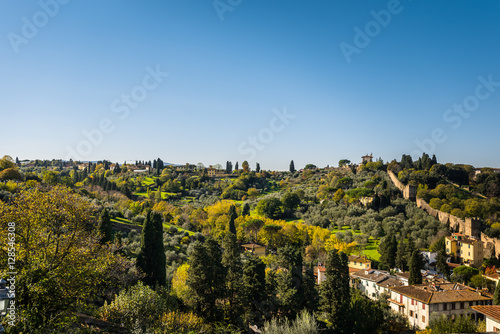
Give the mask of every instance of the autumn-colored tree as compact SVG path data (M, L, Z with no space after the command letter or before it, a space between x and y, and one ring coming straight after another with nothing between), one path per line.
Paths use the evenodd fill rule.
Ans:
M0 240L8 240L8 233L14 233L15 237L16 262L10 268L3 266L0 270L0 277L6 277L7 272L16 271L16 309L18 320L16 326L17 331L27 333L65 332L76 318L75 311L81 311L88 299L107 295L109 291L118 288L130 279L124 275L133 266L130 262L118 256L106 246L102 246L99 242L100 237L95 231L95 208L91 203L66 188L60 186L52 188L43 189L37 188L21 188L16 197L8 204L0 201ZM15 244L2 243L0 247L1 258L7 259L8 250Z

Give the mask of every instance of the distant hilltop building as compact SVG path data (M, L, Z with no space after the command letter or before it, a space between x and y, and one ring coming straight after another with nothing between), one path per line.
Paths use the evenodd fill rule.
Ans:
M368 155L362 156L362 160L361 164L365 164L369 162L373 162L373 157L371 153L370 155Z

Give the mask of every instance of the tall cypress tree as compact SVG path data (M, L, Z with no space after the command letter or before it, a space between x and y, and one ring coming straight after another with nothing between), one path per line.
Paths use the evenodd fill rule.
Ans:
M500 283L498 282L497 282L494 293L493 298L493 305L500 305Z
M217 300L223 299L225 294L225 270L222 264L222 252L220 247L215 240L208 237L204 244L198 241L194 243L193 251L190 258L190 266L188 273L187 285L191 288L194 294L193 297L195 304L195 312L200 316L211 322L221 320L221 312L217 305Z
M398 244L396 253L395 264L397 268L404 272L408 267L406 257L406 246L404 240L402 238Z
M237 217L236 209L234 205L231 205L229 209L229 219L230 217L229 226L229 232L233 233L236 237L236 233L235 220Z
M269 315L265 310L266 298L266 276L265 272L266 266L260 257L250 255L246 259L243 265L243 274L241 278L242 284L242 302L245 312L244 316L246 324L256 324L260 326L262 324L264 315Z
M279 313L290 319L295 319L297 315L302 309L305 302L302 268L302 255L299 248L288 245L278 249L278 262L280 267L285 269L277 273L277 292L279 308Z
M99 231L101 236L100 242L103 244L107 242L112 241L112 224L110 216L107 208L105 208L102 212L99 219L98 228Z
M243 312L241 301L242 288L241 279L243 272L239 246L235 234L229 231L224 238L224 250L222 256L222 263L226 270L225 286L226 288L226 296L228 303L225 309L225 318L230 320L231 323L236 324L240 323L241 316Z
M395 261L397 249L397 243L396 239L394 235L388 235L384 238L383 238L379 246L380 260L381 264L387 269L395 268Z
M412 254L409 264L409 271L410 275L408 281L408 285L421 284L422 282L422 276L420 270L423 266L423 262L422 257L419 251L415 250Z
M290 172L293 173L295 172L295 169L293 160L291 160L289 168Z
M260 164L258 163L256 163L256 173L260 173L261 167L260 169Z
M326 279L321 285L321 309L326 315L329 323L335 333L349 333L350 325L350 294L349 281L348 260L345 254L334 249L328 253L325 265L326 269L325 275Z
M137 258L137 265L145 274L144 283L153 287L156 285L166 285L166 262L165 251L163 241L163 227L161 214L155 211L148 211L141 235L141 248Z

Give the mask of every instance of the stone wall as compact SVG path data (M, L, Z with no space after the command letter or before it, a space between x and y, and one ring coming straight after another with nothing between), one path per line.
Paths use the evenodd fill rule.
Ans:
M480 237L484 244L484 257L489 258L494 255L498 254L499 251L500 253L500 240L495 238L491 238L481 232Z
M416 200L417 187L416 187L412 185L405 185L400 182L397 178L397 177L392 171L388 170L387 172L390 178L393 183L398 189L402 191L402 194L405 199Z

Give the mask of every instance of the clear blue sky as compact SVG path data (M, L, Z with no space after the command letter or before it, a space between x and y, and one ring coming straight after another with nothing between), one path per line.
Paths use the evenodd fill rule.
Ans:
M56 7L53 0L41 1L0 1L0 90L1 130L0 153L31 159L65 158L75 153L83 160L150 160L160 156L165 162L213 164L249 160L252 169L258 161L263 169L286 169L293 158L298 169L311 162L319 166L336 165L343 157L359 163L361 155L370 153L387 161L420 150L417 141L423 142L425 151L436 154L438 161L500 167L499 145L500 139L500 81L500 1L399 1L310 1L220 0L216 9L212 0L117 1L64 1ZM461 114L452 110L454 105L467 104ZM285 111L289 116L284 121L275 115ZM84 131L92 132L94 144L85 137ZM148 72L163 72L156 76L158 84ZM94 130L104 123L102 136ZM124 99L133 92L132 101Z

